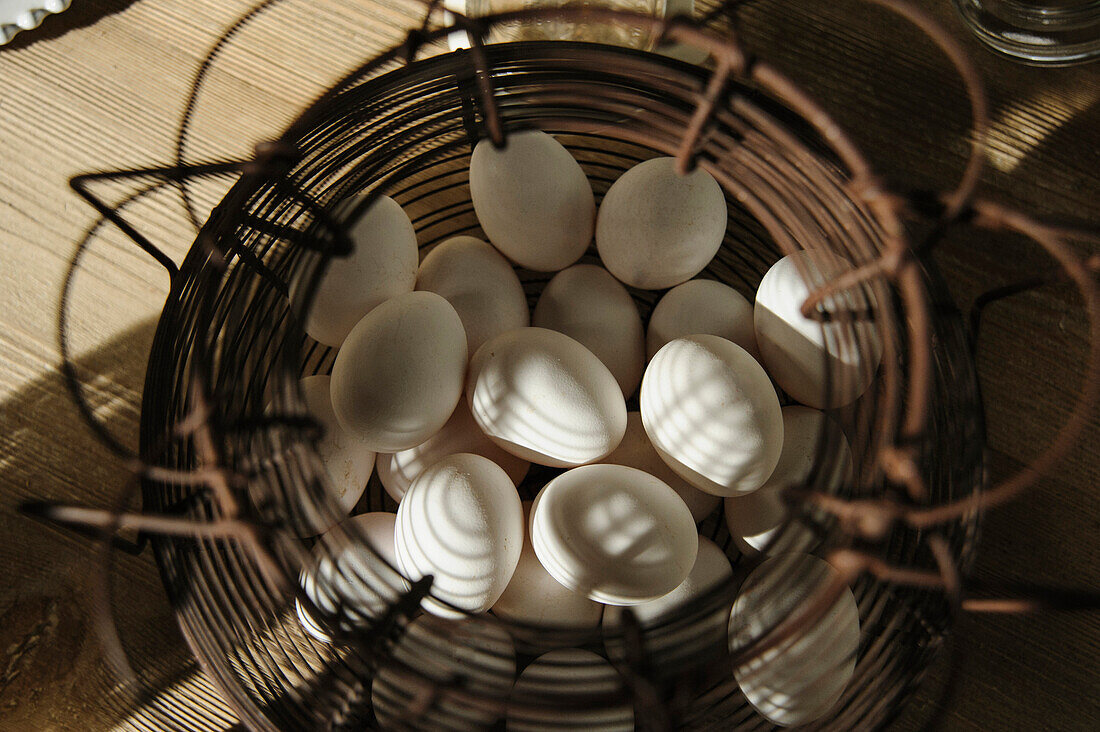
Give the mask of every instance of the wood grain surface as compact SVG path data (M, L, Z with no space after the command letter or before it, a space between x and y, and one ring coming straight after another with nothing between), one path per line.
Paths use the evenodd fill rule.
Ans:
M113 575L120 635L139 671L159 693L136 700L120 687L105 660L87 613L97 559L87 539L19 517L12 508L22 498L38 497L105 506L116 500L126 481L125 468L97 444L79 421L57 370L56 318L60 289L77 242L95 217L65 186L73 173L170 161L189 86L204 53L252 0L76 0L71 9L0 49L0 537L0 730L219 730L235 722L180 640L150 555L116 557ZM747 43L811 91L857 139L886 179L928 189L948 189L961 171L971 133L962 88L930 43L886 13L855 2L770 0L748 4L741 30ZM191 160L246 153L354 63L397 41L422 11L413 0L287 0L285 6L242 34L212 74L198 103L187 152ZM1095 614L1053 614L1027 617L969 616L960 621L954 649L961 667L950 696L940 699L948 668L941 662L895 725L913 730L931 720L941 729L1100 729L1100 618ZM977 61L990 90L992 121L982 193L1046 216L1100 223L1100 65L1063 69L1028 69L991 54L969 37L947 0L925 3ZM1073 405L1086 349L1085 322L1072 289L1058 285L991 307L984 324L979 361L987 407L992 477L1004 476L1038 453ZM112 232L91 247L76 280L72 301L75 352L97 413L123 441L135 443L145 357L167 284L163 272ZM989 582L1028 581L1060 586L1100 588L1100 427L1095 419L1083 444L1030 495L988 516L975 576ZM1036 273L1049 265L1033 247L1011 238L957 231L936 255L960 304L993 285ZM178 258L193 238L177 202L167 197L135 212L136 224ZM215 186L204 192L203 206L213 205L221 191Z

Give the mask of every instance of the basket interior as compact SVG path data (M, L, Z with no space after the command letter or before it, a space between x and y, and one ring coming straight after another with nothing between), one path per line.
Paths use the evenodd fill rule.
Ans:
M472 145L485 134L485 109L470 54L454 53L404 65L389 64L355 75L307 112L283 139L300 153L278 173L243 177L203 230L163 311L150 361L142 415L142 456L159 465L188 469L196 465L196 444L173 430L195 405L192 386L197 378L208 386L215 434L224 464L248 479L240 494L249 516L270 529L270 547L293 586L311 545L297 537L304 522L337 520L336 502L327 495L310 430L271 416L304 414L297 378L330 371L335 353L303 335L286 294L294 282L315 284L324 266L341 266L329 253L335 240L319 212L348 217L355 194L390 195L404 207L416 229L422 254L452 235L482 236L470 201L467 170ZM262 730L372 725L370 680L389 660L402 623L382 624L332 646L303 634L294 612L294 593L272 589L249 552L234 540L154 539L160 569L190 645L248 724ZM729 214L726 240L703 276L726 282L751 300L761 277L778 258L798 248L828 247L855 264L871 260L883 247L880 223L847 190L848 174L810 126L762 91L733 85L698 147L698 162L724 184ZM705 70L656 55L591 44L530 42L486 47L495 95L506 130L537 128L555 134L580 162L599 200L617 176L641 160L675 153L707 79ZM686 728L753 729L771 726L750 708L731 676L725 648L705 644L701 630L717 611L726 613L752 563L737 551L718 512L701 523L699 530L726 551L735 569L734 582L706 596L646 638L657 656L624 664L632 674L617 692L638 710L653 709ZM853 588L862 621L856 675L824 724L839 729L879 725L888 720L920 677L950 624L950 609L942 594L862 578ZM932 418L919 446L931 504L965 497L980 486L982 435L977 387L960 319L931 264L924 273L927 304L933 318ZM904 398L875 386L855 404L834 412L856 455L856 480L839 490L843 497L893 495L876 466L877 450L895 436ZM879 335L895 345L900 383L906 379L905 310L886 282L872 282L855 296L872 303ZM208 493L191 487L150 481L143 486L146 509L216 519L223 509ZM443 728L465 729L462 711L482 704L467 678L429 684L435 691L421 717ZM879 550L893 565L935 567L919 532L898 528ZM518 639L520 669L539 645L576 645L606 652L600 640L503 625ZM966 565L976 531L976 516L941 528L957 563ZM819 554L849 542L829 515L807 511ZM608 701L604 691L586 696L572 688L547 691L535 704L597 706ZM397 509L375 476L354 512ZM519 492L528 500L558 471L533 465ZM531 305L551 275L520 272ZM645 321L661 292L632 291ZM443 653L453 641L441 634L421 652ZM416 663L406 663L410 687L415 688ZM485 649L484 675L492 675L491 653Z

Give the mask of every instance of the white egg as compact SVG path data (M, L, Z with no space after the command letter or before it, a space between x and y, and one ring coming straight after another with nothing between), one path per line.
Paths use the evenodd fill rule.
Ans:
M461 320L451 305L438 294L427 292L409 292L389 300L368 313L351 331L337 355L333 366L331 386L333 409L341 425L377 452L394 452L419 445L441 429L453 412L461 396L467 358L465 335Z
M466 396L475 420L485 433L502 448L526 460L554 467L569 467L599 460L611 452L620 442L626 427L626 409L623 395L610 371L594 354L572 338L558 332L540 328L523 328L503 333L482 346L471 360L466 386Z
M575 262L588 247L592 239L595 216L595 204L591 187L581 167L565 148L551 136L539 131L509 132L505 148L498 150L486 138L477 143L471 157L469 176L471 197L477 218L491 243L513 262L534 271L558 271Z
M824 324L802 316L801 307L811 290L851 268L829 252L802 252L782 258L772 266L761 281L756 297L754 312L755 332L763 363L776 383L796 401L820 409L840 407L852 402L867 389L881 360L882 345L872 322L862 321L850 324L837 322ZM842 309L866 310L868 302L852 293L831 296L825 303L826 311L838 312ZM809 279L812 287L803 278L803 270Z
M675 172L673 158L663 157L649 160L633 167L621 176L608 190L600 206L596 227L596 241L599 254L606 268L617 278L628 285L645 289L664 289L689 280L706 267L721 246L727 226L726 202L721 188L710 174L700 168L683 177Z
M759 361L753 323L753 306L745 297L729 286L712 280L691 280L669 290L656 305L650 317L646 339L646 356L649 360L667 343L678 338L699 334L707 334L719 336L739 345Z
M382 730L414 729L427 731L487 730L503 715L515 677L516 666L514 645L508 633L499 626L483 620L453 621L425 615L412 621L394 648L392 659L383 657L372 682L371 701L376 718ZM436 696L442 685L452 684L460 677L462 689L478 698L480 704L473 704L453 695ZM417 713L421 700L432 697L432 703ZM495 703L497 708L482 706Z
M455 309L462 321L466 331L468 351L471 355L487 340L502 332L531 324L526 296L519 279L513 268L498 251L484 241L470 236L459 236L444 241L425 256L417 276L416 289L431 291L443 296Z
M486 436L473 418L466 401L463 397L446 424L435 434L422 444L412 448L394 453L378 455L376 468L379 478L390 497L399 503L410 485L422 471L445 457L458 453L473 453L489 459L505 470L510 480L518 486L529 470L530 463L505 451Z
M838 577L836 570L823 560L807 554L792 553L772 557L759 566L746 580L732 609L729 628L731 653L735 656L734 675L742 691L752 706L772 723L785 726L806 724L825 715L837 704L854 672L860 636L859 613L853 592L847 587L822 617L750 660L737 662L736 655L785 619L806 611L815 596Z
M333 257L320 281L305 318L304 330L312 337L324 345L339 346L356 323L375 307L388 299L412 290L415 282L419 255L415 231L407 215L393 199L381 195L347 231L354 249L348 257ZM303 282L291 287L291 302L296 309L303 307L306 293Z
M627 290L604 269L595 265L579 264L561 271L545 286L534 311L532 321L533 326L559 331L578 341L598 357L615 377L625 397L629 398L639 386L645 362L644 328L636 305Z
M535 499L530 518L530 536L536 555L548 572L563 585L599 602L614 605L634 605L658 598L676 588L687 576L694 563L699 543L695 523L683 500L662 481L637 469L615 465L590 465L569 470L545 485Z
M843 432L821 411L798 405L782 407L783 429L783 447L776 468L765 484L751 494L725 499L725 518L731 535L742 551L749 553L767 550L767 554L806 549L814 537L810 527L796 521L784 532L778 546L768 546L788 516L788 509L783 498L783 490L790 486L801 486L811 474L817 459L817 447L822 435L828 431L827 447L834 451L822 468L831 471L826 485L831 488L839 486L849 476L852 460L851 451Z
M685 501L696 523L712 513L721 501L720 497L702 491L687 482L668 466L652 446L638 412L629 412L627 416L627 426L625 434L618 447L600 463L623 465L641 470L658 478L674 490Z
M381 616L409 587L397 570L397 562L394 544L395 514L374 511L347 519L321 537L312 550L313 564L303 571L300 581L307 596L319 610L334 617L342 630L346 632L356 627L362 628ZM331 642L329 634L297 598L296 613L303 627L310 635L324 642ZM360 536L368 543L357 541Z
M652 358L643 378L640 401L641 418L654 448L669 466L689 482L706 492L721 496L740 495L756 490L771 474L781 453L783 436L780 405L774 389L764 370L745 349L725 339L712 335L695 335L669 342Z
M522 671L512 691L506 721L506 729L510 732L544 732L548 730L582 730L596 732L632 732L634 728L634 710L627 702L608 706L606 698L623 693L624 687L620 674L604 659L591 651L576 649L559 649L541 655ZM561 704L563 698L569 698L569 704Z
M316 375L301 379L300 386L307 409L323 428L324 435L317 445L319 454L342 511L346 514L355 506L365 489L375 464L375 453L361 440L345 431L338 422L332 407L330 391L330 377L326 375Z
M703 653L721 651L727 639L728 604L703 619L681 628L666 628L647 634L645 630L675 618L677 613L718 586L732 581L733 573L731 565L725 553L712 541L700 535L697 555L690 573L680 585L665 596L630 607L642 629L645 646L651 659L658 662L669 662L677 654L686 653L697 658ZM605 642L611 658L623 658L622 642L618 635L621 631L622 608L608 606L603 617L603 627L608 636Z
M395 541L399 566L411 581L433 574L431 596L422 603L425 610L444 617L460 617L461 613L434 599L438 598L462 610L477 612L488 610L505 590L519 561L524 537L523 511L517 490L504 471L488 459L477 455L462 453L446 457L422 472L410 486L398 508Z
M530 542L529 531L525 528L524 544L519 562L508 586L492 608L492 612L498 616L522 623L554 627L593 628L598 624L603 609L601 605L559 583L547 572L538 559ZM524 502L525 521L529 519L531 503Z

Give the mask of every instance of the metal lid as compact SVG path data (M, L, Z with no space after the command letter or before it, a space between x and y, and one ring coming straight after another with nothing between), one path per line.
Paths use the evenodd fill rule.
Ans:
M71 0L0 0L0 46L9 42L19 31L35 29L47 15L54 14L64 11L71 4Z

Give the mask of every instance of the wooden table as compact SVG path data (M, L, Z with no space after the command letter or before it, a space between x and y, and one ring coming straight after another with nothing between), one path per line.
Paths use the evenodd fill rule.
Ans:
M184 708L198 729L226 729L234 722L179 638L150 555L117 558L115 603L123 642L160 693L136 707L117 691L86 613L95 564L89 540L18 517L11 508L20 498L39 497L106 506L117 494L127 473L82 427L59 376L56 319L59 292L75 243L95 217L66 188L66 179L77 172L169 161L185 96L202 55L251 0L76 0L72 8L0 50L0 493L0 568L0 730L179 729ZM743 30L750 45L816 94L861 143L887 178L942 190L961 170L968 132L961 88L929 45L883 13L848 3L771 1L748 6ZM927 5L974 56L989 85L993 123L982 192L1044 215L1100 221L1100 66L1061 70L1024 68L993 55L971 40L945 0ZM250 54L239 53L214 74L196 113L195 156L246 152L252 143L280 130L292 113L354 62L397 40L418 14L416 4L300 0L249 35ZM940 720L945 729L1100 729L1100 615L1066 614L1035 617L966 617L958 628L962 674ZM988 411L992 476L1004 475L1038 452L1072 405L1085 349L1085 323L1070 289L1056 286L992 308L983 330L980 363ZM88 254L74 290L74 346L96 410L124 441L135 442L145 355L167 287L163 273L113 233L99 240ZM1073 587L1100 587L1097 535L1100 519L1100 428L1095 420L1085 443L1029 496L989 516L976 576L991 581L1026 580ZM1017 241L962 233L948 241L938 256L961 303L987 287L1045 267L1042 257ZM176 257L188 248L192 236L177 208L167 203L137 222ZM945 669L935 668L927 685L896 725L914 730L934 709Z

